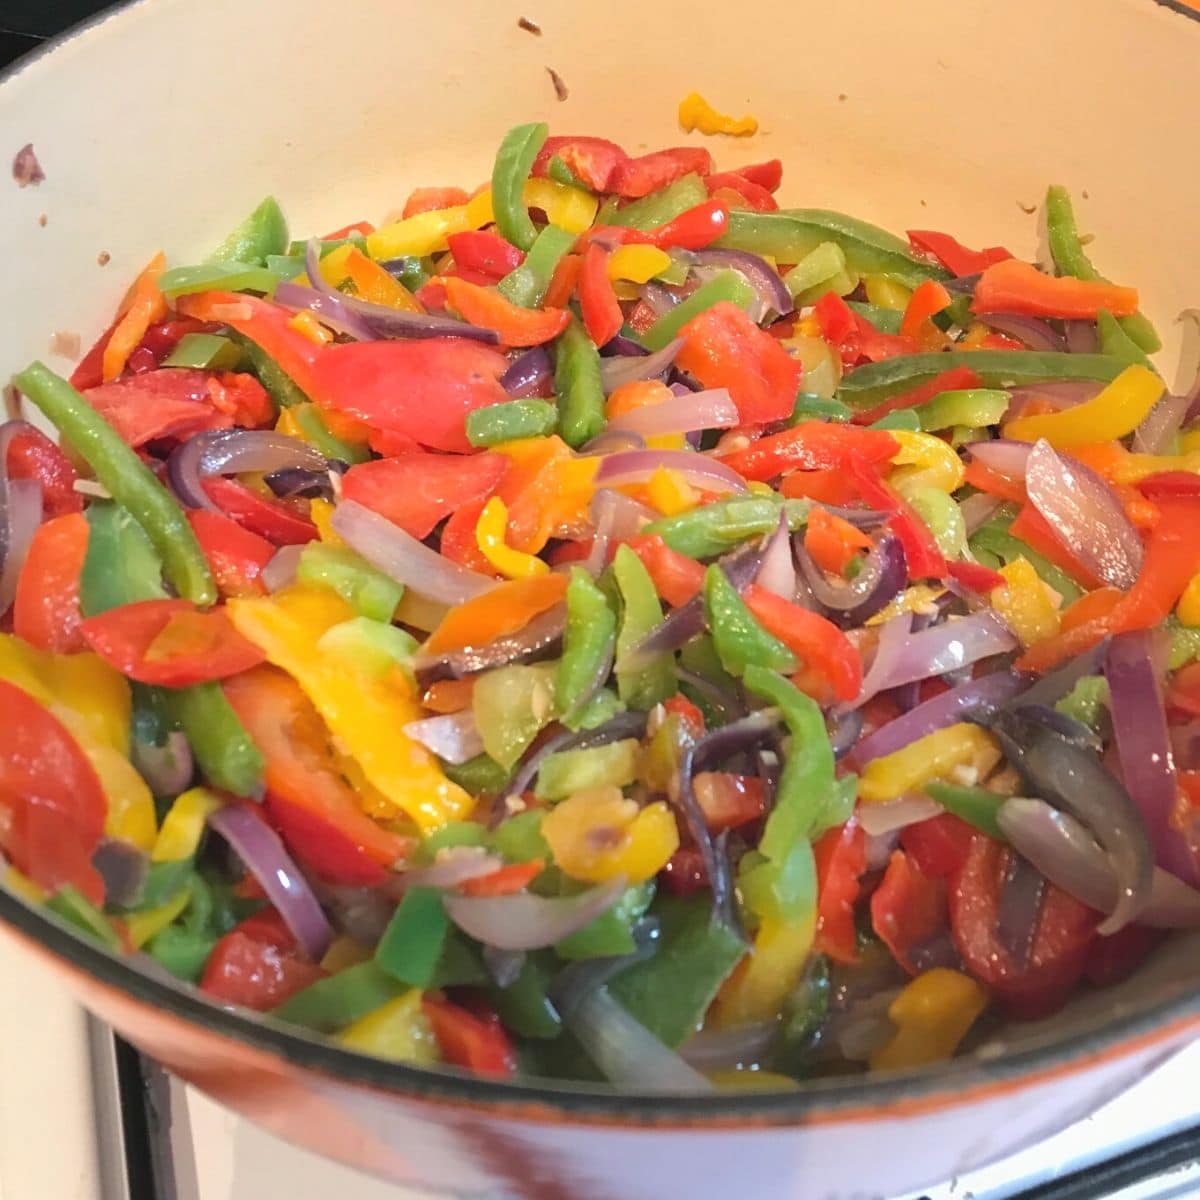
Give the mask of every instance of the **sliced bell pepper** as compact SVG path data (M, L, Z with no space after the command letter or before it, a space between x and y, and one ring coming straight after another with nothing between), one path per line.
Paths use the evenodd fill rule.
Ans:
M498 496L492 496L481 510L475 532L476 543L480 552L494 570L508 579L523 579L534 578L548 574L550 569L546 562L535 555L514 549L507 544L508 510L503 500Z
M539 437L553 433L557 426L558 414L554 404L541 399L529 398L499 403L468 413L465 424L468 439L473 447L489 447L516 440Z
M266 810L291 853L326 882L351 886L374 886L384 881L387 870L408 855L412 841L388 831L365 814L355 793L346 782L329 744L329 737L313 705L290 677L272 668L259 668L225 681L224 692L265 757Z
M0 740L0 846L30 880L51 892L68 883L96 905L104 904L104 883L91 861L104 830L107 802L97 772L68 729L32 695L9 682L0 680L0 707L5 715Z
M752 210L760 212L770 212L778 210L779 205L770 190L748 178L742 172L717 172L704 177L705 186L714 197L720 198L721 193L733 192Z
M136 279L122 308L122 312L103 350L102 375L104 383L111 382L120 376L130 355L141 341L150 325L162 318L167 310L167 303L158 283L167 263L161 250Z
M498 573L479 548L476 536L477 523L487 502L486 496L472 502L468 502L450 514L442 528L440 543L440 553L446 558L483 575L499 576Z
M468 1069L477 1074L507 1078L514 1074L516 1067L515 1051L498 1017L488 1009L477 1015L460 1006L427 996L422 1000L422 1009L431 1026L443 1059L450 1064Z
M406 219L421 213L465 205L471 197L463 188L452 187L418 187L409 194L402 209L402 217Z
M723 668L730 674L741 676L749 664L783 672L795 671L797 665L795 657L787 646L755 620L746 604L719 565L713 564L706 571L704 581L704 606L706 623L712 635L714 646Z
M591 243L584 254L577 287L583 322L588 334L598 348L608 343L620 330L624 322L624 317L609 277L608 266L611 252L597 243Z
M679 124L685 132L699 131L704 134L723 134L729 136L750 136L758 131L758 120L751 115L737 118L718 112L697 92L691 92L679 103L678 116Z
M531 174L540 178L547 175L551 158L558 157L576 178L594 191L602 193L610 190L609 182L617 166L628 159L626 152L617 144L602 138L585 136L576 137L550 136L544 141L534 161Z
M817 877L818 908L815 949L841 963L854 964L859 958L855 920L855 907L861 888L860 881L867 868L865 830L853 819L842 826L830 829L818 839L813 848Z
M945 336L933 326L931 318L949 306L952 298L944 286L936 280L926 280L914 290L902 317L899 336L911 338L923 347L934 348L944 343Z
M666 187L676 180L690 174L705 175L713 173L713 162L711 154L703 148L679 147L654 152L619 162L608 179L607 190L627 199L641 198Z
M892 513L887 524L899 540L905 552L910 579L931 578L944 578L947 570L946 562L929 529L908 503L881 480L876 467L857 451L851 451L847 461L848 470L863 500L868 504Z
M640 642L662 623L662 611L653 581L637 554L628 545L621 545L615 554L611 568L622 600L622 611L616 647L618 664L616 674L619 695L631 707L648 710L677 691L673 658L669 653L657 654L634 666L621 664Z
M519 631L534 618L547 611L562 600L568 589L567 578L562 574L550 573L509 581L451 609L425 643L423 649L426 654L437 654L468 646L483 646L496 639Z
M537 232L530 218L523 194L524 186L539 152L548 135L548 126L542 122L516 126L506 134L497 153L492 174L492 202L497 228L503 237L521 250L529 251Z
M533 309L543 304L551 309L564 307L572 289L553 288L560 268L575 257L568 254L575 243L575 236L554 224L549 224L539 232L522 263L502 278L498 284L499 292L514 304Z
M285 217L276 199L268 195L239 223L210 255L208 261L219 263L232 261L261 264L268 255L283 255L288 247L288 231Z
M868 550L873 546L872 540L863 532L846 520L831 513L824 507L814 506L810 511L804 537L805 548L814 560L824 571L841 576L859 551Z
M980 273L993 264L1015 257L1003 247L993 247L977 251L971 250L960 243L951 235L935 231L919 230L908 230L907 235L911 244L918 250L932 255L955 276L966 276Z
M322 636L354 615L348 605L329 590L292 587L267 598L237 598L226 605L237 630L262 649L270 661L295 677L371 786L366 799L375 815L388 818L404 811L425 829L433 829L467 812L474 801L442 775L433 757L401 732L402 726L420 715L420 708L402 671L395 669L381 675L321 642Z
M62 449L39 430L32 428L16 432L10 439L5 466L9 480L33 480L41 484L43 512L47 519L82 511L84 498L75 488L77 473Z
M959 767L972 767L981 779L1000 761L1001 753L993 737L978 725L960 722L926 735L889 755L874 759L864 769L857 785L861 803L873 804L895 800L908 793L921 790L927 782L944 778Z
M855 311L834 290L825 292L814 304L814 314L824 340L837 349L844 364L850 365L864 358L872 362L883 361L897 356L911 354L919 349L917 342L907 335L892 335L881 333L863 316Z
M808 471L832 469L845 471L851 452L858 453L867 463L880 464L890 461L899 450L899 444L889 432L880 430L864 430L848 425L808 420L781 432L757 440L744 449L725 456L720 460L748 480L766 482L788 471L796 469Z
M947 925L947 901L945 884L940 880L926 877L913 859L903 851L897 850L891 855L883 880L872 896L870 904L872 927L896 960L910 975L917 973L910 954Z
M1162 395L1165 386L1160 378L1146 367L1132 365L1127 367L1102 391L1090 400L1058 412L1018 418L1005 426L1006 437L1029 441L1045 438L1057 449L1118 439L1135 430Z
M430 1023L422 1008L422 992L414 987L356 1020L336 1036L340 1043L358 1052L393 1061L428 1064L438 1061L438 1053Z
M228 427L233 424L233 416L216 408L212 400L220 383L206 371L177 368L141 372L91 389L86 394L87 400L118 433L125 442L134 448L166 438L183 440L200 431Z
M1082 280L1071 277L1046 275L1030 264L1013 258L990 265L984 270L975 288L971 309L977 313L1007 312L1030 316L1075 319L1095 318L1100 310L1107 310L1115 316L1127 316L1138 312L1138 294L1136 289L1114 285L1098 280Z
M352 467L342 476L342 496L379 513L418 539L426 538L439 522L462 506L491 495L509 467L507 460L496 453L462 456L417 452L407 455L370 461Z
M259 494L236 479L217 476L205 478L202 485L209 498L223 513L243 528L277 546L290 545L302 545L317 538L319 532L314 522L297 506L306 502L281 500Z
M305 957L288 929L274 908L245 920L217 942L207 962L199 985L201 991L224 1002L262 1011L275 1008L324 977L325 973L320 966Z
M476 231L465 231L450 235L448 239L449 250L457 266L480 273L497 282L510 272L517 269L525 259L525 254L496 233L480 230Z
M221 594L225 596L265 594L266 589L260 577L262 570L275 554L276 548L269 540L244 528L227 515L197 508L186 513L188 520L207 560Z
M504 345L518 347L540 345L557 337L571 320L570 313L564 309L544 309L521 307L506 299L500 292L453 277L446 277L444 283L449 305L470 323L496 331Z
M791 414L800 385L802 366L789 356L778 340L761 330L737 304L722 300L688 321L680 331L685 340L677 358L680 368L692 374L707 388L727 387L743 424L760 424L785 419Z
M185 687L233 675L259 664L265 659L260 650L235 631L223 610L200 611L183 599L161 599L120 606L84 621L79 629L90 647L124 675L141 683L173 687Z
M63 654L86 649L86 644L81 634L80 579L88 549L89 529L86 518L81 513L70 513L50 519L38 527L31 542L17 582L12 611L14 633L40 650Z
M942 966L925 972L913 979L888 1007L888 1018L897 1027L894 1036L870 1057L871 1070L886 1070L918 1067L948 1060L988 1004L988 995L985 989L968 975Z
M559 426L563 440L571 447L579 447L601 432L605 424L604 409L605 398L600 375L598 350L579 323L572 321L563 332L556 347L555 386L559 409Z

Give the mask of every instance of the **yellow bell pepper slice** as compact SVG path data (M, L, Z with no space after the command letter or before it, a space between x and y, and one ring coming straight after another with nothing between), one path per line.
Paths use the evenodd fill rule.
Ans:
M858 790L859 801L866 803L883 803L921 789L930 782L954 777L959 768L973 770L977 779L985 775L1000 761L1001 753L993 737L979 726L962 722L934 732L889 755L874 760L865 767L859 779Z
M888 477L888 483L906 498L919 488L931 488L950 493L962 486L965 468L958 454L947 442L930 434L903 430L890 430L891 434L899 444L899 449L892 459L893 468Z
M508 515L508 508L497 495L488 500L478 519L475 532L477 545L483 555L494 568L508 579L520 579L549 574L549 566L534 555L512 549L506 542Z
M342 547L346 545L344 541L332 526L332 521L335 505L331 502L319 497L310 501L310 517L317 528L321 542L328 545Z
M330 286L339 287L347 281L353 284L355 294L364 301L413 312L423 312L422 307L412 294L387 271L369 258L355 245L348 243L335 249L320 260L321 275Z
M1056 449L1118 439L1132 432L1148 414L1163 393L1165 385L1160 378L1146 367L1136 364L1128 367L1095 397L1076 406L1057 412L1018 418L1005 427L1005 437L1032 442L1044 437Z
M330 974L335 974L347 968L369 960L372 956L372 952L347 935L340 935L333 940L320 962L321 967Z
M542 210L550 223L572 234L581 234L593 224L598 208L598 199L586 190L566 185L547 178L532 177L526 181L523 190L523 199L526 206ZM479 228L495 221L490 189L485 189L468 203L470 228Z
M706 135L720 134L738 137L751 136L758 131L758 120L751 113L739 118L718 112L697 92L690 92L680 103L678 111L679 124L685 132L698 131Z
M320 640L327 631L354 618L353 610L330 589L293 586L268 597L231 599L226 608L237 630L261 649L271 663L293 676L323 717L338 748L357 763L389 811L371 814L386 817L407 813L425 833L466 815L475 802L464 790L445 777L433 756L401 731L404 725L421 715L421 708L406 677L398 668L381 676Z
M329 344L333 339L333 334L323 326L312 312L306 310L302 310L289 319L287 323L288 327L300 334L315 345L322 346Z
M1196 574L1192 579L1184 591L1177 605L1176 614L1181 623L1190 627L1200 626L1200 574Z
M384 226L366 237L367 253L376 261L405 256L421 257L448 249L448 237L452 234L480 227L492 219L490 215L479 221L480 212L469 210L468 204L419 213Z
M1026 558L1020 556L998 570L1005 579L1005 585L995 588L990 595L992 605L1009 626L1024 648L1059 633L1060 616L1049 589Z
M196 853L209 816L224 806L224 800L217 794L204 787L195 787L177 796L166 814L150 855L151 861L155 863L179 861L193 857Z
M555 863L568 877L585 882L604 882L622 874L631 883L638 883L654 877L666 864L679 845L678 828L671 810L661 800L642 808L613 785L582 790L553 807L542 820L541 831L554 856Z
M45 706L71 733L97 773L107 801L105 835L126 841L149 852L158 832L153 797L143 779L128 759L131 701L128 681L94 654L56 655L38 650L12 635L0 634L0 678L21 688Z
M182 887L175 897L158 907L133 914L125 919L125 928L129 939L135 948L139 948L169 926L185 911L191 900L191 886Z
M865 622L866 626L875 626L883 624L894 616L907 612L931 615L938 611L936 600L945 592L943 587L918 584L906 589L876 614Z
M987 993L977 981L962 973L946 968L934 968L918 976L905 986L889 1007L887 1016L898 1027L892 1038L870 1058L871 1070L900 1069L921 1066L948 1060L989 1002Z
M646 283L671 265L670 256L664 251L654 246L629 244L618 247L609 258L607 266L608 276L611 281L625 280L638 284Z
M752 950L723 985L715 1003L715 1020L718 1025L728 1027L776 1019L784 1001L799 981L812 949L816 927L816 910L800 921L788 921L778 918L763 918L755 935Z
M652 506L665 516L673 516L696 507L700 499L699 495L676 470L660 467L651 476L646 485L646 494Z
M433 1031L421 1007L422 991L413 988L356 1021L337 1035L337 1040L348 1048L385 1059L427 1064L438 1061L439 1056Z
M8 865L1 877L6 888L31 904L42 904L49 898L47 891L15 867Z
M906 309L912 294L911 290L887 275L869 274L862 278L868 302L879 307L902 312Z

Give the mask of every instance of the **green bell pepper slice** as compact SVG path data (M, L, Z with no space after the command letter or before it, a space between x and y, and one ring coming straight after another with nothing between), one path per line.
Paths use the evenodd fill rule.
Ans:
M947 493L936 488L919 488L911 492L906 499L929 529L943 555L953 559L960 558L967 547L966 523L958 503Z
M1025 557L1044 581L1063 597L1064 603L1070 603L1082 596L1082 591L1066 573L1048 559L1008 532L1007 521L994 519L978 529L969 539L969 546L973 553L983 552L993 554L1002 562L1006 564L1019 557Z
M177 978L194 983L198 982L217 939L204 933L193 933L178 925L173 924L162 930L145 945L146 952L162 966Z
M740 272L729 270L721 272L701 285L688 297L660 317L642 337L643 344L652 351L661 350L677 337L684 326L695 317L723 301L731 302L748 311L758 300L757 293Z
M557 943L554 949L559 958L569 961L601 957L617 957L633 953L637 946L631 929L645 913L653 901L656 889L653 881L647 881L626 889L610 909Z
M835 241L821 242L809 252L789 271L782 278L790 294L795 298L845 273L847 264L845 253Z
M271 1015L286 1023L325 1032L331 1032L352 1023L408 990L409 986L386 973L375 961L371 960L347 968L300 991L272 1011Z
M1087 256L1079 236L1069 192L1061 186L1050 186L1047 192L1045 204L1047 230L1050 252L1059 273L1084 280L1105 280ZM1153 353L1161 349L1161 340L1151 322L1141 312L1120 319L1121 328L1144 352Z
M261 265L268 255L283 255L288 247L288 228L283 212L274 197L268 196L228 235L209 257L209 263L243 262Z
M711 633L715 649L723 667L731 675L742 676L751 665L775 671L792 672L797 666L795 657L785 644L762 627L755 619L721 566L714 563L708 567L704 577L703 595L706 623Z
M406 889L375 950L374 961L385 973L400 982L423 988L429 986L439 962L450 925L440 889L419 886Z
M663 622L662 608L651 577L639 558L629 546L622 544L613 558L612 573L623 605L616 645L616 676L619 696L630 708L648 710L673 695L676 690L673 656L668 652L641 658L634 666L623 666L623 660L628 663L635 647Z
M1130 365L1141 365L1152 371L1156 371L1154 364L1136 341L1113 315L1105 310L1100 310L1097 315L1097 331L1099 340L1100 352L1120 359Z
M921 428L920 418L913 409L904 409L888 413L876 421L871 423L867 428L875 430L901 430L911 432L919 432Z
M563 654L558 664L555 681L555 704L560 717L569 728L575 729L579 710L589 697L589 692L595 685L597 675L614 652L617 620L604 593L581 567L573 567L566 593L567 611Z
M304 547L297 564L296 577L299 582L325 586L333 590L360 615L381 622L390 622L404 592L403 586L376 569L356 552L348 548L312 542Z
M486 847L489 841L488 832L485 826L475 821L453 821L431 832L422 840L415 853L415 859L418 863L429 864L434 862L439 852L458 847Z
M987 427L998 423L1006 412L1012 395L1003 389L979 389L948 390L913 409L919 421L919 429L926 431L938 431L954 426Z
M542 1040L557 1038L562 1030L561 1018L549 996L549 988L558 968L553 954L543 952L528 954L515 981L505 989L492 984L489 990L489 997L504 1026L521 1037Z
M1168 669L1175 670L1200 656L1200 628L1183 626L1173 614L1162 625L1169 636L1170 644L1168 659Z
M491 847L511 862L529 862L539 858L548 863L553 856L541 832L541 824L545 812L538 809L531 809L505 818L491 833Z
M473 690L472 709L488 755L504 768L511 769L553 714L554 666L546 664L530 665L513 664L486 672L479 676Z
M941 781L935 781L926 785L924 789L927 795L949 812L998 840L1007 841L997 822L998 811L1005 798L983 788L975 787L965 787Z
M243 334L232 332L229 337L243 350L252 372L279 408L291 408L308 403L308 397L290 378L267 352Z
M881 334L898 335L904 313L900 310L892 309L864 302L848 300L847 304L850 309L867 319Z
M786 500L776 494L768 495L753 494L715 501L695 509L649 523L641 530L645 535L660 535L669 547L692 558L703 559L715 557L751 538L770 532L778 526L781 509L787 516L789 528L795 531L806 523L810 504L804 500Z
M499 281L498 290L514 304L529 308L540 307L559 262L574 247L576 236L550 223L537 234L523 262Z
M534 791L539 800L562 800L581 790L604 786L624 787L635 782L638 775L639 741L631 738L595 747L566 750L548 756L541 762Z
M465 426L468 441L474 447L488 447L509 441L550 435L555 431L558 419L557 408L551 403L543 399L529 398L503 402L474 410L467 416Z
M462 764L442 764L443 771L449 778L474 796L500 794L511 776L511 770L502 766L486 754L481 754Z
M264 266L244 262L229 261L225 262L183 266L169 269L160 276L159 287L170 300L185 295L217 289L234 292L247 291L272 294L280 278Z
M184 335L160 365L170 367L222 370L234 370L242 363L243 351L230 338L208 333L189 333Z
M16 386L57 428L68 446L83 457L114 500L128 510L143 528L164 564L167 578L180 596L204 607L218 599L216 586L205 556L179 504L149 468L85 398L66 381L36 361L15 377Z
M318 407L305 399L301 398L296 402L283 406L291 408L291 415L307 440L329 459L337 459L350 464L368 461L371 451L364 445L355 445L335 436L330 432Z
M45 902L45 907L92 940L114 953L123 953L122 941L113 926L103 913L72 885L68 884L63 886Z
M210 784L238 796L254 796L260 791L265 765L263 758L217 682L196 685L169 693L171 710L185 732L197 763Z
M660 190L598 215L595 222L646 231L659 227L708 200L707 188L700 176L694 173L689 173Z
M814 419L841 424L849 421L853 414L852 410L838 399L822 397L813 393L800 392L788 422L790 426Z
M531 219L523 198L523 189L537 155L548 135L548 125L544 123L532 123L514 127L503 138L494 163L492 175L492 200L496 226L501 236L521 250L529 251L537 235L537 230Z
M92 617L127 604L167 597L161 578L161 562L143 528L124 507L107 501L97 501L87 507L85 514L89 527L88 545L80 580L80 607L85 617Z
M605 397L601 377L599 352L577 319L573 319L556 342L555 389L558 399L558 423L561 436L572 448L579 448L602 431L605 425Z
M1101 721L1109 706L1110 698L1108 682L1103 676L1088 676L1078 680L1072 690L1055 704L1056 710L1080 722L1095 731L1099 729Z

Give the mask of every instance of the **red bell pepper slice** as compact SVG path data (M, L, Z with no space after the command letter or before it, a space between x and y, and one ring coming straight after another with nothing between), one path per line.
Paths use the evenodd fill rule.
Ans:
M690 373L707 388L727 388L743 424L756 425L786 419L792 413L803 372L801 362L790 357L778 341L760 329L746 313L733 303L722 301L692 319L680 331L685 340L676 360L680 368Z
M471 197L464 189L457 187L421 187L413 190L407 198L401 216L406 219L420 213L465 205Z
M344 226L331 232L324 234L320 240L325 241L336 241L346 239L355 234L367 236L375 232L376 227L371 221L362 220Z
M1006 581L1003 575L981 564L968 562L948 562L948 571L951 578L968 589L980 595L986 595L994 589L1005 585Z
M771 192L777 191L782 181L783 164L781 159L775 158L761 163L747 165L736 169L734 173Z
M663 250L675 248L689 250L701 250L712 244L727 231L729 220L729 206L722 199L714 198L687 210L671 220L647 233L649 243Z
M444 557L481 574L497 576L496 570L479 548L475 531L480 516L486 504L487 497L481 497L474 501L465 503L450 514L441 530L440 551Z
M13 605L13 630L16 635L41 650L62 654L78 652L87 648L79 627L83 619L80 607L80 578L87 552L90 527L81 513L70 513L47 521L36 530L18 579Z
M706 723L702 710L685 696L681 693L677 693L663 702L665 712L678 716L683 726L693 737L697 739L703 735L706 729Z
M1165 702L1168 709L1177 710L1192 716L1200 716L1200 662L1193 662L1181 668L1173 674L1165 696ZM1200 774L1193 772L1179 772L1181 787L1189 795L1196 789L1195 785L1200 782ZM1185 786L1185 775L1190 786ZM1198 776L1194 781L1191 776Z
M907 236L914 249L930 254L955 276L965 276L980 273L993 264L1015 257L1007 249L998 246L977 251L969 249L949 234L926 230L909 230Z
M256 493L237 480L214 476L204 480L202 485L209 498L223 513L248 530L278 546L284 545L303 544L318 538L318 531L314 523L290 502L267 498Z
M90 648L125 676L143 683L171 687L184 687L233 675L264 662L263 652L235 629L223 609L202 611L185 599L155 599L123 605L84 620L79 629Z
M1045 274L1032 265L1013 258L991 265L982 274L976 286L971 307L974 313L1011 312L1029 316L1074 319L1093 319L1103 309L1115 316L1133 315L1138 309L1138 293L1136 289L1112 284L1099 280L1082 280L1069 276L1053 276Z
M1000 899L1012 851L983 833L974 833L966 861L951 882L949 893L950 922L956 948L970 972L993 991L1000 1003L1013 1017L1033 1019L1050 1015L1065 1003L1083 974L1099 915L1053 884L1048 882L1028 961L1023 967L1014 962L997 935Z
M1102 987L1112 986L1130 977L1152 952L1160 945L1167 935L1167 930L1130 923L1110 936L1096 936L1090 945L1084 968L1084 976L1093 986Z
M491 897L508 895L521 891L539 875L544 867L544 861L539 859L523 863L508 864L488 874L464 881L459 886L459 891L466 895L480 897Z
M885 334L876 329L866 318L853 311L840 296L831 291L820 297L814 305L814 312L824 340L837 349L845 365L852 365L863 358L874 362L897 356L916 352L920 348L914 339L906 336Z
M99 778L84 752L59 720L25 691L6 681L0 681L0 711L5 715L0 727L0 847L24 874L49 892L71 883L96 905L104 903L104 884L90 861L103 835L107 803Z
M427 996L422 1001L422 1008L431 1025L443 1058L448 1063L471 1070L477 1074L507 1078L515 1074L516 1062L514 1049L497 1015L489 1010L477 1015L460 1006Z
M788 498L806 498L825 504L842 507L851 505L858 498L853 483L842 469L826 469L814 471L796 471L784 477L778 485L780 493Z
M629 157L622 147L606 139L587 136L572 137L556 136L546 138L534 162L531 173L536 176L546 177L551 158L558 156L577 179L596 192L610 192L610 181L617 168L628 161Z
M379 513L418 539L426 538L439 522L462 507L490 496L508 469L508 460L502 455L486 453L472 456L440 455L419 451L400 457L375 460L352 466L342 478L342 495Z
M696 799L710 832L716 834L745 825L764 816L766 809L766 796L763 782L759 777L720 772L700 772L694 776L693 782Z
M983 383L977 373L968 367L956 367L940 374L917 387L896 395L870 409L856 414L852 420L858 425L871 425L890 413L922 405L945 391L980 387Z
M875 466L857 451L852 451L848 457L847 466L863 500L869 505L889 512L888 528L896 535L905 551L910 579L933 578L944 579L947 572L947 564L929 528L907 502L884 483Z
M702 853L699 848L693 845L685 845L676 850L667 863L658 877L663 886L673 895L688 896L693 895L709 886Z
M704 181L710 195L715 195L724 190L735 192L752 211L764 212L777 211L779 206L775 198L768 189L756 183L737 172L719 172L707 176Z
M1090 590L1103 586L1103 581L1093 574L1076 556L1070 547L1060 539L1048 522L1032 504L1026 503L1009 527L1010 535L1027 543L1030 547L1050 560L1084 588Z
M577 284L581 312L587 333L597 347L605 346L620 330L625 319L608 273L608 263L611 252L597 242L592 242L584 253Z
M354 416L370 425L411 436L429 449L466 453L472 449L465 434L465 419L470 411L509 399L499 380L508 365L504 355L492 348L460 338L433 338L417 341L383 341L325 346L313 372L311 396L319 403Z
M532 309L515 305L498 291L450 275L443 278L449 305L470 323L496 331L505 346L522 347L540 345L557 337L570 321L570 313L563 309Z
M872 927L891 952L896 961L912 976L919 972L912 958L912 952L928 941L947 925L947 907L946 886L941 880L928 878L921 870L914 859L902 851L895 851L892 855L882 881L872 896L870 904Z
M886 430L866 430L843 424L807 420L777 434L759 439L744 449L723 457L721 461L748 480L766 482L788 471L844 470L852 453L856 453L869 464L888 462L899 450L899 443Z
M947 307L951 302L951 296L944 286L936 280L925 280L913 292L903 314L900 327L900 335L919 341L933 329L931 322L932 317Z
M17 432L9 442L6 464L9 479L18 480L25 479L38 481L42 488L43 513L50 518L82 511L84 498L73 487L78 477L73 466L60 447L40 431L32 429Z
M304 956L277 911L272 908L248 918L218 940L207 961L199 986L201 991L222 1001L258 1011L269 1011L327 974L321 967Z
M545 295L544 304L551 307L564 307L575 292L582 265L582 256L578 254L566 254L559 261L555 269Z
M165 438L184 439L204 430L227 428L234 424L234 417L216 408L210 386L215 379L209 372L191 369L162 368L137 374L87 390L84 394L87 399L128 444L136 448L150 442Z
M70 383L79 391L85 391L90 388L98 386L103 382L103 360L104 352L116 326L115 320L100 336L79 362L69 378Z
M481 230L472 230L451 234L447 239L450 252L456 265L460 268L478 273L493 281L497 281L521 265L525 257L522 251L494 232Z
M861 891L861 879L867 868L865 832L854 819L843 825L829 830L814 843L813 850L816 865L818 906L816 944L817 950L838 962L852 965L858 961L857 933L855 919L855 906Z
M978 490L1011 502L1024 505L1028 499L1023 480L1017 480L999 473L976 459L972 459L966 463L964 473L964 482Z
M619 162L609 177L606 189L626 199L640 198L665 187L686 175L693 173L705 176L713 172L713 160L708 150L695 147L680 147L662 150Z
M1147 499L1156 500L1161 498L1190 497L1200 497L1200 476L1188 471L1167 471L1149 475L1138 481L1135 486Z
M291 677L270 667L261 667L224 680L223 691L265 759L266 808L275 826L294 857L328 883L352 886L374 886L384 881L390 868L408 855L413 841L385 829L365 814L356 794L347 783L330 747L328 732L312 704Z
M949 877L959 870L965 862L969 852L974 831L965 821L950 813L946 813L906 826L900 833L900 842L903 849L914 861L925 876L932 879Z
M260 577L262 570L275 554L276 548L270 541L244 528L227 515L197 508L186 514L223 597L265 595L266 589Z
M636 554L650 575L658 595L673 607L680 607L697 595L703 586L704 567L695 560L670 548L660 536L640 534L630 539L627 544Z

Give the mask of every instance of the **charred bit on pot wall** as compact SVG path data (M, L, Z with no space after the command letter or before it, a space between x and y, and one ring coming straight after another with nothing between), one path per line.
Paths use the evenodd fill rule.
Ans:
M79 360L81 352L81 338L79 333L72 331L56 331L51 337L49 343L49 352L73 360Z
M111 258L111 256L108 251L102 250L97 257L97 264L102 267L108 264Z
M560 75L552 67L546 67L546 70L549 75L553 85L557 98L561 102L567 100L569 93L567 86Z
M542 36L542 30L539 24L526 17L523 16L519 18L517 23L519 28L536 36Z
M32 185L37 185L45 179L45 174L34 151L32 143L27 143L15 155L12 166L12 175L18 186L22 188Z

